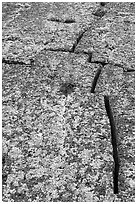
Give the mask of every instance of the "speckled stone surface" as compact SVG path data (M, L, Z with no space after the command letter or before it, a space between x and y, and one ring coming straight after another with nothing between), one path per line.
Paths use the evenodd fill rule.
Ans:
M135 30L134 26L135 20L134 2L122 3L107 2L102 5L98 2L65 3L61 2L46 3L30 2L3 3L2 57L2 126L3 135L2 144L2 193L4 202L127 202L135 202L135 134L134 130L135 116L134 112L135 106L135 60L134 41ZM111 127L104 103L104 96L109 96L110 103L116 127L118 151L120 161L119 180L119 194L114 194L113 174L114 166L113 149L111 141Z
M4 168L5 175L6 177L6 169L8 172L6 183L3 192L5 201L84 201L94 201L113 200L112 173L113 162L110 139L108 118L105 114L105 110L103 102L103 97L93 96L86 94L81 96L79 90L67 98L65 97L54 96L54 105L53 103L53 99L47 99L45 94L41 100L41 110L39 107L39 117L38 115L38 111L31 107L37 106L28 99L29 104L26 108L26 113L20 120L24 125L18 125L16 128L12 126L13 121L9 120L8 125L5 124L5 128L3 128L3 153L5 157L5 162L9 169ZM18 117L21 115L17 112L13 113L16 108L6 107L3 106L3 119L5 119L7 110L9 108L11 112L8 116L11 117Z
M129 201L130 201L134 200L135 188L135 132L135 74L130 72L124 72L123 73L122 68L118 68L117 66L106 65L103 69L99 79L98 84L96 88L96 92L102 94L111 96L110 97L110 101L114 116L114 118L116 125L117 136L119 156L120 160L120 166L121 166L120 170L119 183L121 195L121 201L125 201L125 203L127 199L127 195L128 193L128 197Z
M92 52L92 62L102 60L109 62L113 64L117 64L121 65L124 69L135 69L135 38L134 40L135 32L135 21L131 20L127 17L116 16L114 19L113 15L111 19L110 17L96 21L94 25L87 31L81 41L77 47L76 51L79 52L83 51Z
M110 95L108 96L115 95L115 96L119 95L121 89L123 84L125 83L125 78L123 70L123 68L117 66L111 65L107 64L109 65L104 66L101 71L100 78L99 76L98 82L96 86L96 92L104 95Z
M109 122L105 112L104 101L103 96L91 95L88 89L88 83L86 79L91 82L94 71L97 65L93 65L85 66L85 70L81 62L79 68L77 63L70 64L74 73L73 75L79 82L81 86L76 86L75 90L67 96L61 93L57 85L58 81L51 82L42 79L53 67L46 66L46 58L50 63L50 54L46 53L45 62L42 58L44 55L39 56L40 63L41 67L33 67L33 72L23 67L14 67L14 72L12 72L5 66L3 77L4 86L3 93L3 122L3 154L6 165L9 169L4 168L3 172L7 175L6 185L4 189L5 201L22 201L36 201L99 201L108 200L113 198L112 180L112 171L113 165L112 150L109 129ZM65 81L69 79L68 76L63 74L63 66L65 71L71 71L67 63L66 68L62 60L58 56L58 62L61 62L60 70L57 75ZM48 191L44 198L44 191ZM75 71L75 64L78 66ZM6 77L10 75L10 80ZM44 68L41 66L44 62ZM77 75L78 68L80 70Z
M43 49L64 49L68 51L72 49L74 43L81 32L89 27L90 24L93 24L94 18L91 11L95 8L97 3L62 3L57 3L55 2L52 4L46 2L41 4L33 2L34 3L17 3L14 9L14 3L3 3L3 37L4 38L3 45L3 55L6 58L24 60L29 63L30 58L32 58ZM74 23L63 23L67 20L70 20L74 20ZM15 9L15 11L7 14L10 16L6 16L8 8L11 11Z
M120 170L119 183L120 183L119 187L122 195L121 197L121 201L125 201L125 203L128 198L129 202L134 201L135 187L135 74L133 73L125 73L124 76L124 82L122 86L118 95L119 96L111 96L110 101L111 99L111 104L113 108L114 115L116 123L117 131L118 142L118 146L120 161L120 166L121 166Z

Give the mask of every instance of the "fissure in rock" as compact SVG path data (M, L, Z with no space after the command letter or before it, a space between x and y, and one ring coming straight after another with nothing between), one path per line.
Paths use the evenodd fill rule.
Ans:
M117 146L117 137L115 124L112 111L111 108L109 100L109 96L104 96L104 101L107 114L109 119L111 130L111 139L113 150L114 167L113 174L113 178L114 190L114 194L118 194L118 184L119 168L119 160Z
M93 80L91 89L91 93L95 93L95 90L98 79L101 73L102 67L98 68L98 69Z

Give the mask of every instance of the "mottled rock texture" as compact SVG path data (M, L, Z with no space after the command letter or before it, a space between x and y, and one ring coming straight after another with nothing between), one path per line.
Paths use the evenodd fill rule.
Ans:
M128 202L135 202L135 196L135 86L135 2L70 2L40 2L2 2L2 9L2 86L2 132L2 194L4 202ZM119 161L118 193L115 193L114 172L115 172L114 145L112 141L116 133L117 150ZM106 110L105 97L109 99L111 109L110 113ZM114 122L115 130L111 121L111 118Z

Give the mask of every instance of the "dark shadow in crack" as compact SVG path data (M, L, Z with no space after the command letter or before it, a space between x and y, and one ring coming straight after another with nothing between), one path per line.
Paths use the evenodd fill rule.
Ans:
M115 123L112 110L111 109L111 108L109 100L109 96L104 96L105 110L106 108L107 115L109 119L111 131L111 139L113 150L114 167L113 174L113 178L114 190L114 194L118 194L118 186L119 170L119 158L117 146L117 135L116 130Z
M99 67L97 71L93 80L91 89L91 93L95 93L95 90L97 82L101 73L102 67L103 66Z

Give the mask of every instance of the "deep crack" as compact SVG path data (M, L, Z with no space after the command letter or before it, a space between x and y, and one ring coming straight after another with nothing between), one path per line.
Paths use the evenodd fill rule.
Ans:
M97 71L93 80L91 89L91 93L95 93L95 90L97 82L101 73L102 67L103 66L99 67Z
M118 184L119 168L119 160L117 146L117 137L115 123L113 116L113 115L110 104L109 100L109 96L104 96L104 101L107 114L109 119L111 130L111 139L113 150L114 167L113 176L114 192L114 194L118 194Z
M91 63L92 57L92 53L88 53L88 57L87 62Z
M124 70L124 72L135 72L135 69L126 69L128 70Z
M71 19L67 19L62 23L72 24L70 23L75 23L75 20Z

